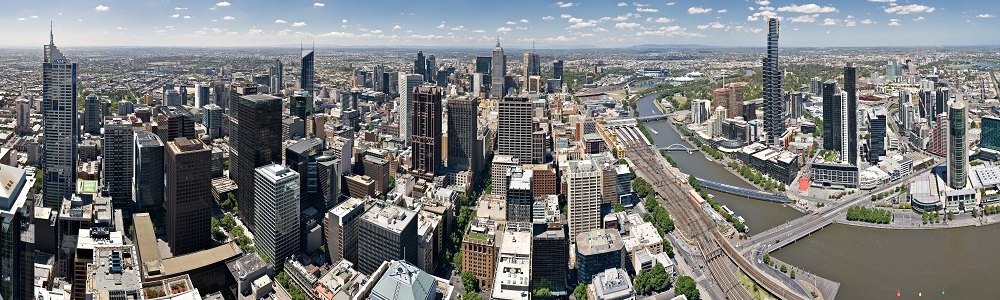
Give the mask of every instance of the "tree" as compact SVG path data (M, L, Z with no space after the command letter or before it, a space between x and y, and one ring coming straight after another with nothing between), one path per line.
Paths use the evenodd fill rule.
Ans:
M677 278L675 289L675 294L681 295L685 295L688 299L692 300L696 300L700 299L700 293L697 288L695 281L689 276L681 276Z
M452 259L452 266L456 269L461 270L462 260L461 252L457 252L459 253L455 253Z
M787 269L786 265L782 264L780 267L780 271L783 273L787 273Z
M796 274L795 270L791 270L790 274L790 278L794 279L796 278Z
M623 212L625 211L625 207L620 203L615 203L613 207L613 211L616 212Z
M461 281L466 292L471 292L478 291L478 281L474 274L468 271L463 271L461 274Z
M587 292L587 285L581 283L574 289L573 294L574 298L578 300L583 300L588 299Z
M766 264L770 264L771 260L768 253L765 253L763 256L763 262Z
M462 296L462 300L482 300L482 296L479 293L475 292L469 292Z
M533 296L539 298L545 298L552 297L551 289L547 288L538 288L540 289L535 289L533 292Z

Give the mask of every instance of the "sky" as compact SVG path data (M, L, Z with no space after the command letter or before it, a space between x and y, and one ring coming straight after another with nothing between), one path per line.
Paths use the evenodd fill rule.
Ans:
M40 46L48 42L49 21L53 22L56 44L62 46L200 46L204 47L283 46L314 43L323 46L426 46L491 48L498 37L505 47L524 48L534 45L541 49L579 46L612 48L644 44L694 44L716 46L763 47L765 42L765 18L780 17L780 45L791 47L1000 45L1000 0L850 0L846 1L682 0L627 2L612 1L452 0L222 0L53 0L37 1L11 0L0 13L0 47Z

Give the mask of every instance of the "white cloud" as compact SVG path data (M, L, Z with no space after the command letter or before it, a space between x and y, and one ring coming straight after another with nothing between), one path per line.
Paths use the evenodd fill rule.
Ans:
M638 12L645 12L654 13L659 12L659 10L654 8L648 8L640 7L635 10Z
M777 17L776 13L772 11L768 11L764 10L766 11L760 11L753 14L747 17L747 21L756 21L760 19L761 18L766 18Z
M252 29L248 30L248 35L253 36L263 35L263 30L254 28L255 29Z
M526 19L522 19L518 22L523 23L529 23L530 21Z
M628 6L628 4L624 2L620 2L616 4L618 5L616 6L621 7Z
M922 13L930 13L935 11L935 8L929 6L916 4L904 5L897 5L893 4L893 5L884 9L885 12L891 14L899 14Z
M766 0L759 0L755 1L755 3L761 6L768 6L770 3L770 1Z
M216 3L216 6L221 7L227 7L231 5L231 3L224 1Z
M541 20L544 20L549 21L554 19L554 17L552 16L546 16L541 18L543 19Z
M795 17L791 18L790 21L794 23L814 23L819 15L817 14L813 14L811 15L802 15Z
M442 23L436 26L436 28L441 29L445 29L446 27L445 23L443 21Z
M30 16L29 17L29 18L33 19L37 19L40 17L36 15L32 15Z
M686 28L678 26L664 26L666 27L661 27L655 30L648 30L636 33L636 36L653 36L676 37L698 37L703 36L699 34L687 32Z
M568 22L571 23L578 23L583 22L583 19L577 18L569 18Z
M794 5L785 6L777 8L777 11L782 12L789 12L810 14L821 13L828 13L837 12L836 8L832 6L820 6L816 4L811 3L809 4L798 5Z
M460 31L465 30L464 24L459 26L449 28L449 30L454 31Z
M224 15L223 20L229 21L237 19L236 18L232 16L225 16Z
M180 16L180 14L174 14L169 17L173 18L179 18Z
M593 29L594 32L606 32L609 30L602 28L598 27Z
M726 9L721 9L716 12L718 13L726 13L729 11Z
M925 20L925 17L921 16L917 16L919 17L912 19L912 21L921 21Z
M99 5L94 8L95 11L102 12L110 10L110 7L103 5Z
M191 19L192 17L188 15L186 15L182 17L184 18L182 19Z
M620 22L615 25L615 28L622 29L633 29L641 26L640 24L632 22Z
M708 24L702 25L697 26L697 28L701 30L710 29L721 29L725 28L725 25L720 23L720 22L715 21L717 22L712 22Z
M994 18L997 16L990 14L986 13L988 14L979 14L978 13L977 18Z
M664 17L659 17L661 18L657 18L654 22L659 23L666 23L674 21L673 19L669 19Z
M567 19L568 19L573 17L569 14L562 14L561 13L560 18Z
M124 30L127 28L122 27L118 26L120 27L116 27L117 30Z
M820 25L827 26L835 26L839 25L840 21L836 19L831 18L828 18L824 19L822 24Z
M647 4L635 2L633 2L633 5L637 7L647 7L651 5L652 4Z
M575 37L569 38L562 35L559 35L561 36L547 38L544 40L548 41L563 42L574 40L576 39Z
M381 30L375 29L377 30L373 30L369 33L374 34L381 34L384 32Z
M508 21L504 24L509 25L515 25L518 23L513 21L512 21Z
M554 5L560 8L568 8L579 4L571 2L566 2L558 1L560 2L556 2Z
M291 25L294 27L301 27L306 26L306 23L304 22L295 22Z
M496 32L501 33L511 32L513 29L506 27L500 27L496 29Z
M347 19L342 19L342 21L341 22L345 24L349 22L348 21Z
M320 2L317 2L313 3L313 6L316 7L324 7L325 5L325 3Z
M887 24L890 26L900 26L899 20L897 19L890 19L889 23Z
M668 6L672 6L676 4L676 2L669 2L665 4Z
M27 18L21 17L16 19L19 21L23 21L27 20Z
M398 25L394 25L392 28L392 30L398 30L403 28L401 26L397 24Z
M474 30L471 32L476 33L484 33L487 31L483 30Z
M897 1L895 0L868 0L869 2L882 3L894 3Z
M178 11L182 10L186 10L189 8L185 7L175 7L174 10L178 10Z
M870 19L864 19L860 21L860 23L865 25L869 25L875 23Z
M695 7L691 7L687 10L689 14L702 14L711 12L713 9L711 8Z
M288 23L287 21L280 19L278 19L273 22L276 24L284 24Z
M580 22L576 23L566 28L569 30L580 29L588 27L592 27L596 26L596 23L591 21L587 21L589 22Z

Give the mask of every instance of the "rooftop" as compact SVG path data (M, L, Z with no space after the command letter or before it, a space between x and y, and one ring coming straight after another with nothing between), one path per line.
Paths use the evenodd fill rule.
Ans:
M622 249L624 245L620 235L615 229L598 229L582 233L576 237L577 253L584 255L594 255Z
M370 299L413 300L422 300L433 298L431 295L435 293L437 284L435 278L409 263L404 261L392 261L388 268L375 284L371 291Z
M133 291L137 293L142 287L142 283L138 267L135 260L137 258L133 254L134 248L131 246L109 246L95 248L94 259L93 263L88 264L87 291L95 296L93 299L112 299L107 293L117 291Z
M623 299L634 293L632 286L631 280L625 270L618 268L609 269L594 276L593 284L595 293L598 299Z
M416 216L416 212L396 205L387 204L383 207L376 205L369 209L361 218L368 220L373 223L400 233Z

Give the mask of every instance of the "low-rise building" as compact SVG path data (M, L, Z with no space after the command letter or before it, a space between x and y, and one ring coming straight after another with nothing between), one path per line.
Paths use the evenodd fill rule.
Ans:
M402 300L451 300L456 298L454 288L448 280L433 276L421 270L417 267L405 261L393 260L383 262L370 276L368 282L363 285L359 293L353 299Z
M625 270L620 268L612 268L599 273L593 277L592 282L588 289L588 294L590 299L601 300L631 300L635 299L635 291L632 285L631 279Z
M509 300L514 299L530 299L532 294L530 277L531 271L532 228L531 223L511 222L506 225L499 250L491 297L493 299Z

